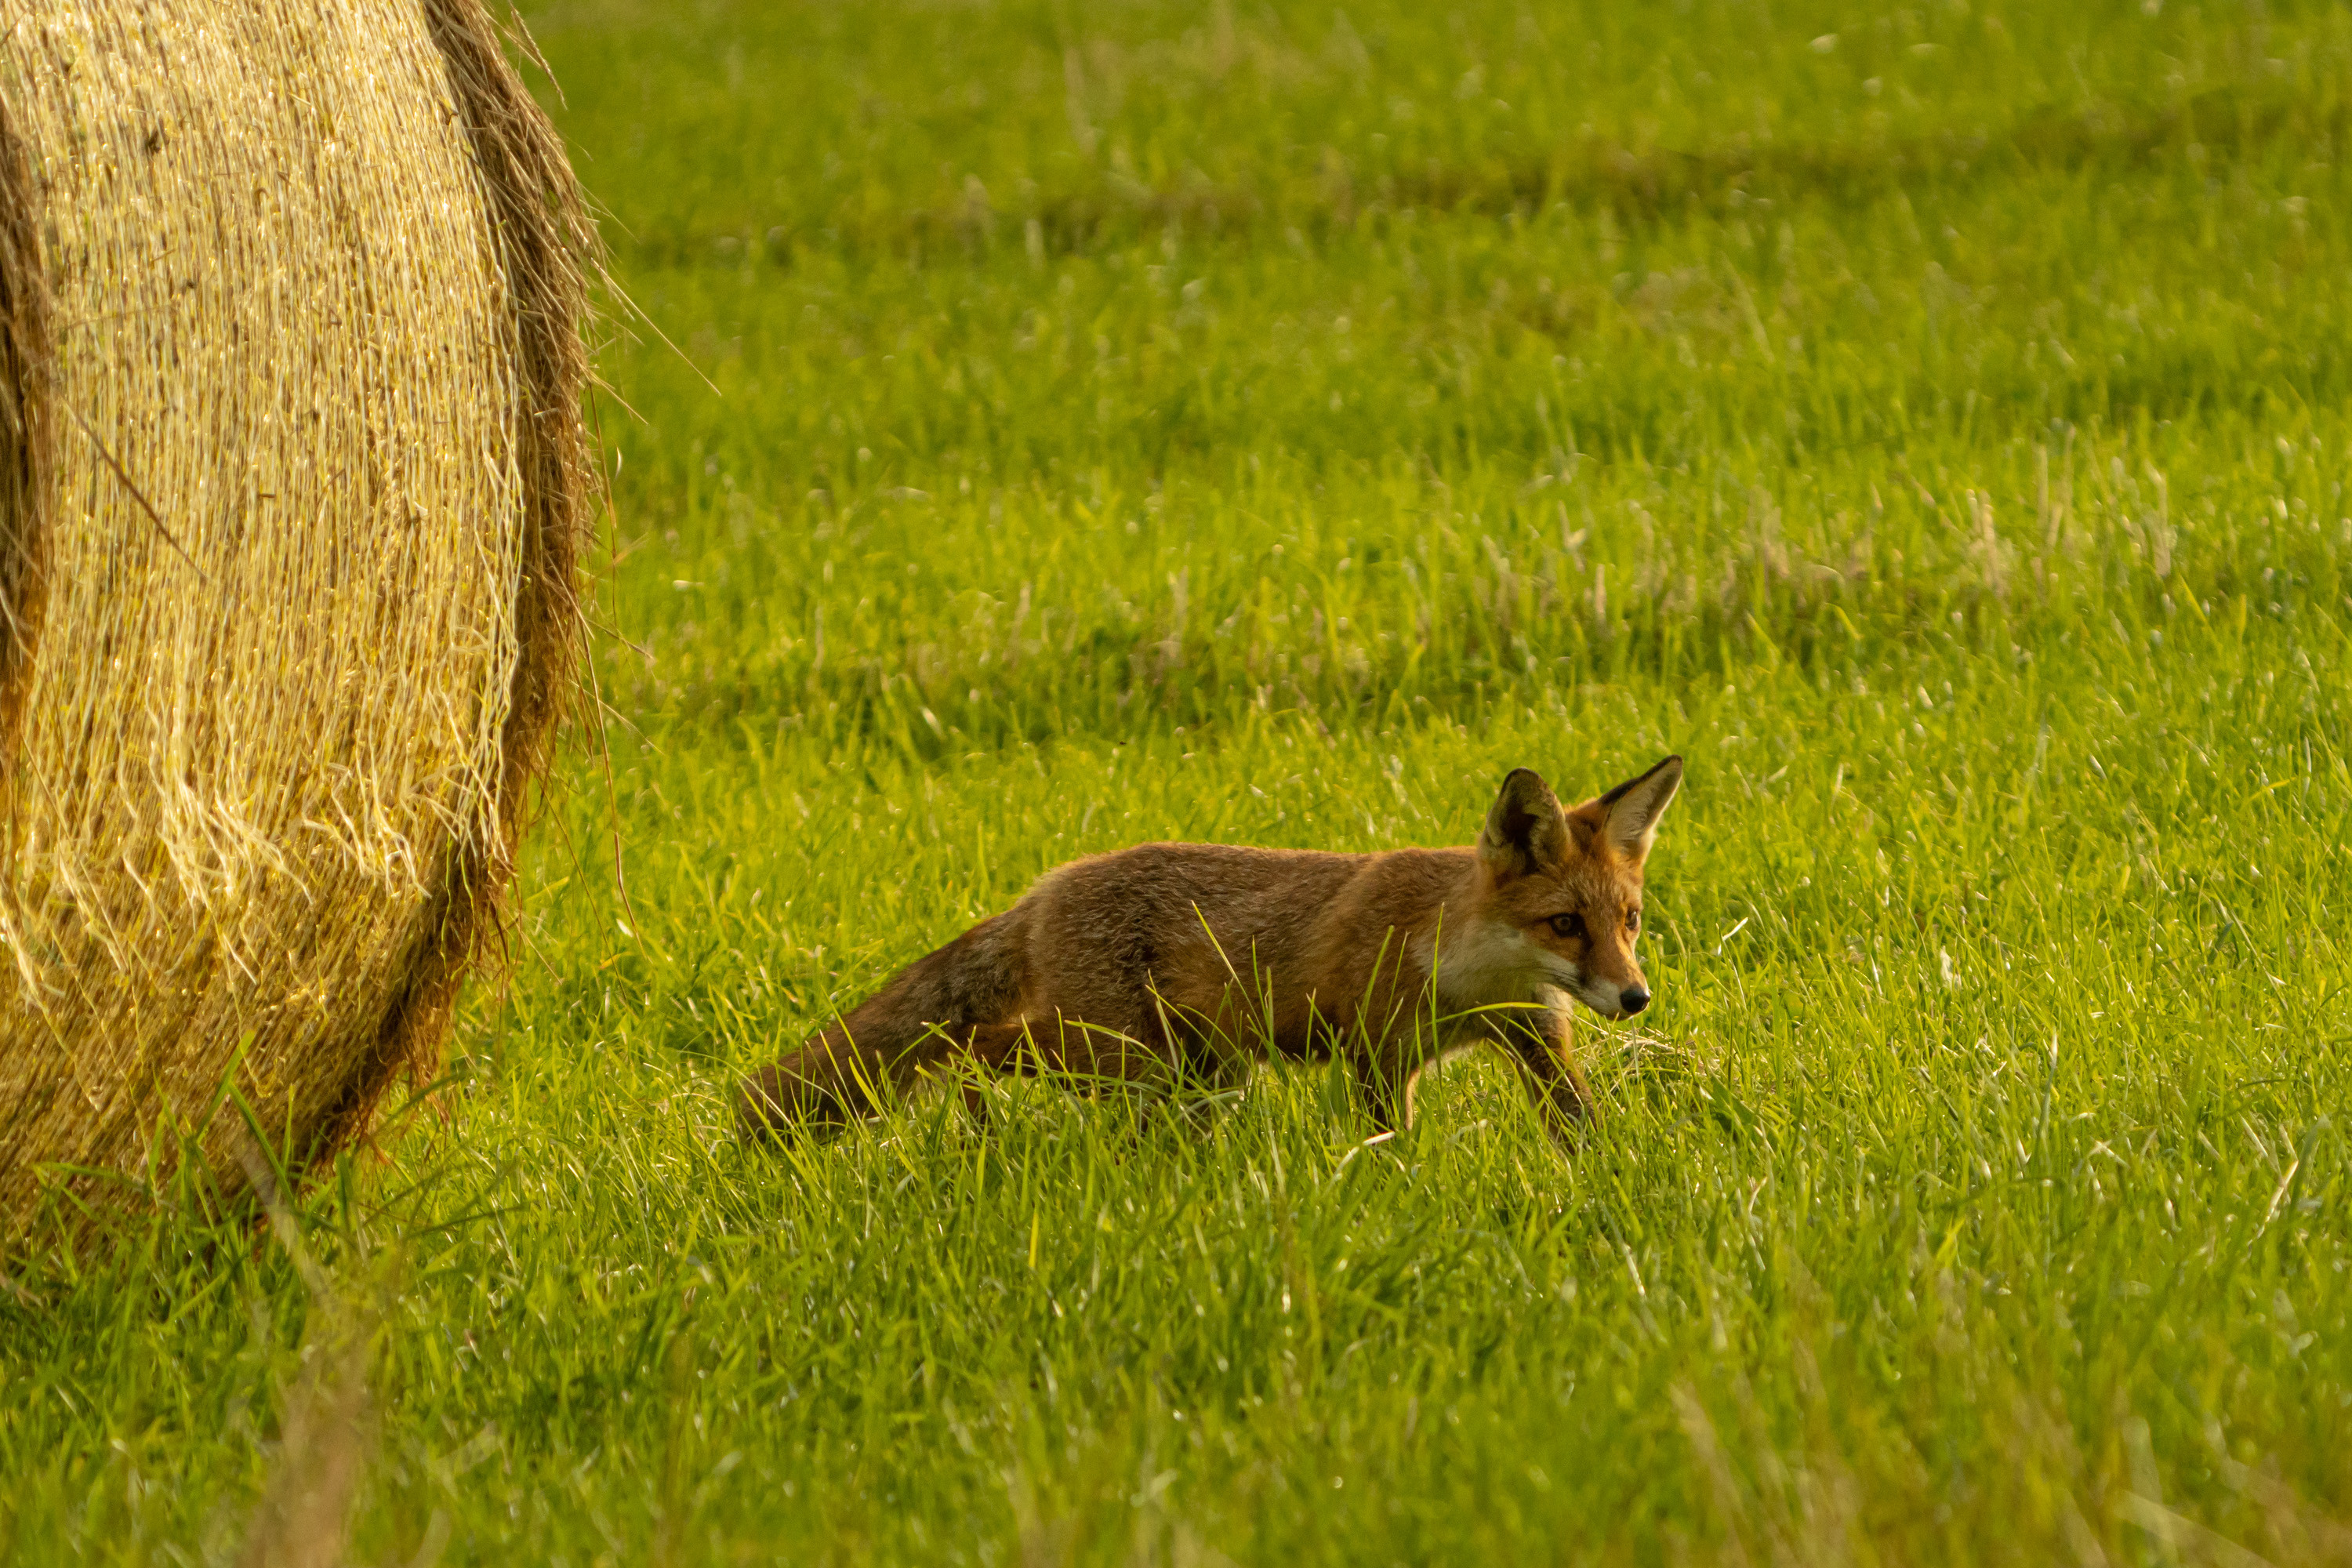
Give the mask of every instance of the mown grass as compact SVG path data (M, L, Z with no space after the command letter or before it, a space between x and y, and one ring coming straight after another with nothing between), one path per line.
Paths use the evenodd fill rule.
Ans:
M2347 497L2345 103L2352 24L2325 7L1350 9L659 7L587 0L534 14L628 291L648 318L606 354L616 510L596 667L611 750L574 755L519 893L509 991L477 997L439 1089L259 1232L183 1193L110 1254L30 1268L3 1303L0 1541L25 1561L223 1558L287 1533L261 1500L321 1463L289 1416L369 1399L352 1550L366 1561L1530 1561L2317 1563L2352 1558L2352 1227L2347 1227ZM1464 841L1508 765L1591 789L1673 748L1691 763L1651 875L1653 1014L1585 1034L1609 1114L1574 1155L1552 1152L1499 1069L1448 1068L1412 1137L1370 1149L1329 1074L1269 1074L1202 1136L1140 1106L1021 1088L982 1126L932 1100L835 1146L761 1154L730 1138L728 1082L1071 855L1161 836L1353 848Z

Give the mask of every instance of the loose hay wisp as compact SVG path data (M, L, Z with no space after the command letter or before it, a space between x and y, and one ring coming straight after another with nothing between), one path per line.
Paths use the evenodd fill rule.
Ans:
M594 482L583 430L584 278L595 240L559 142L512 69L479 0L0 0L0 1236L19 1239L48 1187L100 1206L140 1190L154 1158L192 1137L233 1185L250 1134L226 1086L296 1159L313 1158L352 1133L390 1080L437 1053L460 978L495 922L526 792L543 762L578 649L577 562Z

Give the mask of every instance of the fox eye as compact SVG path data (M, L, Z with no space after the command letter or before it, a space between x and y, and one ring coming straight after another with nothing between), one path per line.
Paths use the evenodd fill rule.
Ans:
M1584 922L1580 915L1576 913L1563 913L1552 917L1549 922L1556 933L1562 938L1581 938L1585 933Z
M1636 909L1628 910L1625 919L1626 929L1631 932L1637 932L1641 925L1641 911Z

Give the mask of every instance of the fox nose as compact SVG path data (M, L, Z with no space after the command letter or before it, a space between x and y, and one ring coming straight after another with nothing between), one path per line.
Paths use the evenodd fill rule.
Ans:
M1645 1008L1651 1000L1650 992L1638 985L1626 987L1621 994L1620 1002L1624 1014L1629 1016L1638 1014Z

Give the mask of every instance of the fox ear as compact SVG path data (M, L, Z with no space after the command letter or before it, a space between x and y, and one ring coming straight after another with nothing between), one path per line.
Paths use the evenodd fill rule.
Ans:
M1654 839L1660 818L1676 794L1684 769L1680 755L1670 755L1641 775L1614 786L1578 811L1579 825L1590 832L1596 829L1614 850L1638 863L1644 859Z
M1567 823L1562 808L1549 785L1536 773L1521 767L1507 774L1488 815L1477 844L1478 858L1499 877L1524 875L1546 865L1556 864L1563 857L1567 843Z

